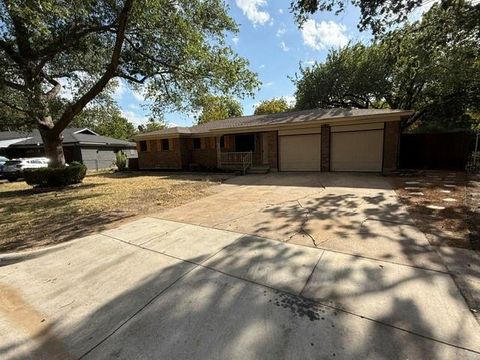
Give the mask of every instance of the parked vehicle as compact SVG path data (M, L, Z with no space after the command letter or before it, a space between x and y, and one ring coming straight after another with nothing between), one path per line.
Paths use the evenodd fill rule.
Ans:
M0 178L4 177L3 176L3 169L5 162L7 162L9 159L5 157L1 156L0 157Z
M27 169L31 169L42 168L48 167L48 162L49 162L48 158L28 158L26 159L15 159L6 161L3 167L3 173L5 177L8 181L15 181L23 177L23 171Z

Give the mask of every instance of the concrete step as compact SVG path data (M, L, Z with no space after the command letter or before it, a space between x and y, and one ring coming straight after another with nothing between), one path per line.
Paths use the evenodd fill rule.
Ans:
M270 171L270 167L268 166L253 166L249 168L248 173L253 174L266 174Z

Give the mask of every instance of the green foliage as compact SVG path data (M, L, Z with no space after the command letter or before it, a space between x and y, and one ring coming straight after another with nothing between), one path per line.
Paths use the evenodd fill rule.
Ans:
M368 46L360 44L351 44L342 49L330 51L325 62L305 69L301 68L294 82L296 86L296 108L301 109L320 107L390 108L397 109L415 110L415 114L405 122L404 127L414 126L432 129L449 129L469 127L472 120L471 113L478 113L480 105L480 49L479 45L480 24L471 18L480 18L480 7L459 3L457 7L443 8L435 4L422 20L395 30Z
M255 115L268 114L279 113L289 111L289 107L287 102L285 98L272 98L274 99L266 100L262 101L255 109L254 113Z
M126 154L122 151L118 151L116 154L116 159L115 164L117 167L119 171L124 171L127 169L127 165L128 159Z
M28 185L41 187L60 187L74 184L81 183L85 176L87 169L85 165L77 162L72 162L69 166L53 168L50 167L46 168L33 169L25 170L23 175Z
M353 44L338 50L331 50L324 63L317 63L311 67L305 68L300 68L300 73L294 81L296 85L296 109L343 107L368 108L380 103L389 88L388 76L391 71L390 60L383 47L376 45L367 46L360 44Z
M350 3L360 8L360 20L358 26L361 31L370 28L374 34L378 34L390 27L397 24L405 22L414 10L419 8L424 2L421 0L355 0L351 1L347 0L292 0L290 8L295 16L297 23L301 26L309 16L321 11L334 11L336 15L343 13ZM441 0L442 5L447 5L455 1L447 0Z
M73 121L70 126L75 127L87 127L101 135L126 140L131 139L136 133L135 126L123 116L117 104L112 100L105 103L95 104L83 110Z
M165 128L166 128L166 123L161 119L159 120L154 118L150 118L146 123L138 126L138 132L140 133L144 133L161 130Z
M242 116L243 112L241 104L236 100L229 97L223 96L206 95L199 99L198 105L201 107L201 113L197 120L198 124L206 123L212 121L226 119L226 118Z
M68 2L68 6L62 2L50 0L37 1L0 1L0 102L4 106L23 114L32 127L36 126L41 132L45 145L52 144L58 141L60 134L87 105L102 95L114 79L123 79L128 86L143 93L155 117L167 110L189 111L205 93L219 93L244 97L252 94L259 84L256 75L248 69L248 62L226 44L225 39L228 33L238 32L237 25L227 12L227 4L221 0L122 0L118 1L100 0L85 1L75 0ZM68 101L58 102L65 87L72 93L71 97L63 97ZM55 164L60 165L64 163L63 155L57 156L53 154ZM45 146L46 151L51 151L52 146ZM62 105L60 109L53 109L58 104Z

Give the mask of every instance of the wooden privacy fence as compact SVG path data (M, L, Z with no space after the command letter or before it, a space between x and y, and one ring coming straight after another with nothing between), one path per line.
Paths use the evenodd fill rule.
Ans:
M473 150L475 137L473 133L469 132L452 132L448 133L424 133L402 134L400 146L400 167L406 169L432 169L455 170L464 170L469 156Z

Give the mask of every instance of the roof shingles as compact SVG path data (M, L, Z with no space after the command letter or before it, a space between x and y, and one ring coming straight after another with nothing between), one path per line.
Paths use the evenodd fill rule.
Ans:
M403 110L379 109L353 109L336 108L332 109L315 109L264 115L255 115L230 118L206 123L189 127L174 127L138 135L137 137L159 135L184 134L196 134L207 133L211 131L225 129L234 129L246 127L277 125L281 125L310 122L310 121L332 119L375 116L408 113Z

